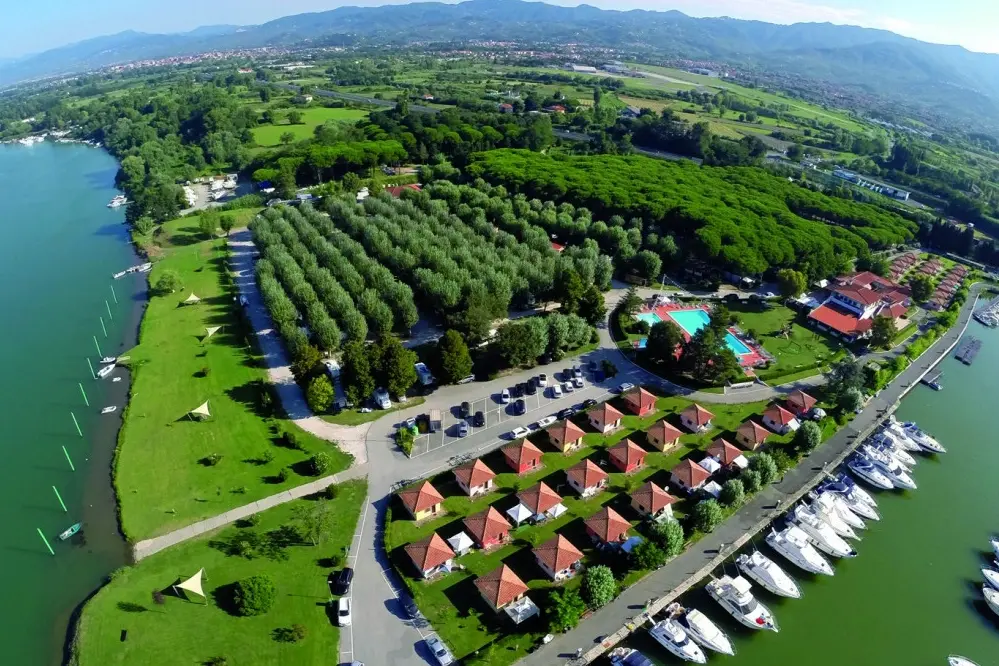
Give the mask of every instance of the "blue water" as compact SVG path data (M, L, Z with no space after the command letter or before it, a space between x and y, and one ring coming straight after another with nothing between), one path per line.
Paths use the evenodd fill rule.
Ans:
M645 321L650 327L660 322L662 320L653 312L649 312L645 313L640 313L634 316L640 321Z
M748 354L753 351L735 336L731 333L727 333L725 339L726 344L731 351L737 356Z
M688 335L693 336L702 328L710 323L710 316L705 310L699 309L671 311L669 314L674 320ZM725 337L726 346L737 356L749 354L753 351L735 336L728 332ZM658 317L653 313L647 313L652 315L658 322Z

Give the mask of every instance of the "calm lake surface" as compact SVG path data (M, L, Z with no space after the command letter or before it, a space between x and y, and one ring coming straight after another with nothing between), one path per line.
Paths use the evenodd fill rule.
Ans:
M105 204L117 193L113 186L117 162L102 150L81 145L45 143L33 146L0 145L0 308L3 323L0 334L4 371L0 376L0 417L2 421L0 495L4 518L0 538L0 564L4 572L0 595L0 664L25 665L61 663L68 624L74 609L96 589L108 573L125 562L126 549L117 528L110 474L111 457L129 385L125 370L115 370L122 382L93 379L86 360L99 367L94 335L103 355L116 355L133 344L145 297L144 277L131 276L113 282L110 274L139 262L127 239L123 209L109 210ZM84 521L83 531L71 541L58 541L58 534L77 521ZM41 529L57 554L52 557L35 529ZM100 415L101 407L117 404L116 414ZM52 486L56 487L69 511L63 512ZM72 472L61 447L65 446L75 467ZM78 435L70 413L76 416L84 437ZM82 384L91 405L86 407L78 383Z
M736 640L736 657L709 655L709 663L754 666L805 664L812 666L873 665L944 666L948 654L961 654L985 666L999 665L999 618L991 614L982 598L980 568L993 562L987 539L999 530L999 442L996 427L999 410L995 406L999 388L999 332L971 322L967 333L983 339L984 346L971 368L950 358L941 364L943 391L937 392L919 386L903 401L897 417L916 421L949 449L947 454L919 460L913 475L919 487L914 493L876 493L883 520L871 524L856 547L860 555L851 561L834 561L835 576L821 579L800 572L764 545L760 548L803 585L802 599L781 601L754 585L754 593L776 613L781 633L756 634L736 623L702 591L684 596L681 603L701 609ZM642 631L628 643L662 664L679 663ZM728 573L734 575L737 569L729 563Z

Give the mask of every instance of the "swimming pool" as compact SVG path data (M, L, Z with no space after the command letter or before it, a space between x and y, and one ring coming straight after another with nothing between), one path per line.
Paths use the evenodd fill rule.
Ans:
M646 312L635 315L636 319L646 322L650 327L653 326L661 321L660 317L653 312Z
M671 311L669 315L688 335L693 336L702 328L710 323L710 315L701 308L695 309ZM731 333L727 333L725 337L726 346L737 356L741 356L752 353L751 349Z

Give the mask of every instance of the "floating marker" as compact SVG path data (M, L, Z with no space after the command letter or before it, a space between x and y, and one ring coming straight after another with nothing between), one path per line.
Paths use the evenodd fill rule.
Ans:
M113 284L110 285L110 286L112 294L114 301L116 304L118 303L115 291L113 287Z
M103 317L101 316L100 315L99 319L106 339L108 335L105 324L103 321Z
M106 307L109 315L109 320L113 322L113 316L111 312L110 307L106 299L105 300Z
M71 471L75 471L75 467L65 446L62 446L62 449L68 462L71 469Z
M51 555L55 555L54 551L46 538L40 528L36 528L38 533Z
M99 357L103 358L103 355L99 346L96 336L92 336L97 350L98 354Z
M74 413L72 412L71 411L71 416L78 433L81 438L83 437L82 432L79 425Z
M52 485L52 488L63 510L68 513L68 510L56 487Z
M94 370L91 360L87 357L88 366L89 366L92 376L93 379L97 379L97 376Z
M90 406L88 398L82 385L82 383L78 383L79 388L83 397L86 406Z

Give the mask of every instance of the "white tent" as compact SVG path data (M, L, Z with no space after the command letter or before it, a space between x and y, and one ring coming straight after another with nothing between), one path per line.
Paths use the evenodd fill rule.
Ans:
M221 326L215 326L213 327L206 327L207 333L206 339L210 338L222 328Z
M548 515L552 518L558 518L567 511L566 507L560 503L554 506L547 511Z
M532 516L532 512L522 504L519 503L506 512L517 525L518 525Z
M189 412L192 418L198 419L202 419L211 417L209 406L209 401L205 401L204 403Z
M455 554L460 555L471 549L474 544L469 536L463 531L446 540L451 547Z
M183 304L194 304L199 303L201 299L192 292L187 299L183 300Z
M193 576L175 585L174 588L179 588L205 598L207 604L207 598L203 591L202 582L202 578L204 574L204 569L202 568Z

